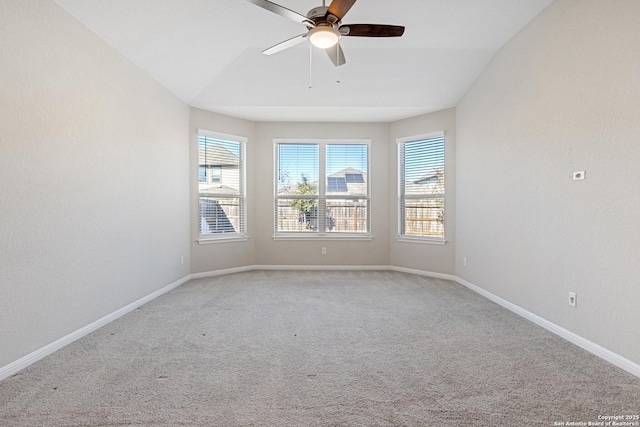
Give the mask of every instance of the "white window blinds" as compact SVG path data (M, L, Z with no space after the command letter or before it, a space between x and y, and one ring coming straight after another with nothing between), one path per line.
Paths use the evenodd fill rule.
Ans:
M443 133L429 137L405 140L399 141L399 236L418 237L444 240L445 176L445 139Z

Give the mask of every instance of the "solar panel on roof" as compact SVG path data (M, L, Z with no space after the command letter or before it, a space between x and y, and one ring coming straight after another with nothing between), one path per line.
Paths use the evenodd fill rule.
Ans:
M347 188L346 181L344 177L327 177L327 192L346 192Z
M345 174L345 179L347 183L364 183L364 179L362 174L358 174L349 173Z

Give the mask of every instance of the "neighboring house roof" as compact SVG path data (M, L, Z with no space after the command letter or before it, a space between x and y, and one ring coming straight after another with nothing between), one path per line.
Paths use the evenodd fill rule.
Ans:
M332 195L367 195L367 174L357 169L349 167L328 176L327 179L326 193ZM294 194L298 184L294 184L283 188L280 190L279 194ZM317 187L317 180L310 183L311 184Z
M217 144L207 144L206 149L199 149L199 165L222 166L239 166L239 158L227 149Z
M217 183L205 184L207 183L200 183L199 187L199 191L201 195L206 196L207 194L224 195L238 195L238 190L228 186Z
M413 181L413 183L418 184L425 185L430 184L438 180L439 176L436 173L425 176Z
M326 192L335 195L363 195L367 194L367 174L364 172L354 168L349 167L328 176L327 179L327 187Z
M347 174L361 174L366 177L366 173L354 168L350 167L347 168L330 175L332 177L337 177L344 176Z
M426 174L419 178L412 181L405 182L405 194L428 194L444 194L443 169L440 168Z

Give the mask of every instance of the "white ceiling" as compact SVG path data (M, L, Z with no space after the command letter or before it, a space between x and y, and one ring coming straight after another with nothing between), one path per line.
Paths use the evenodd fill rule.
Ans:
M343 24L366 23L404 25L407 29L401 38L372 38L344 37L341 42L347 61L339 70L340 84L336 84L336 70L323 52L314 48L312 70L313 89L309 89L310 73L309 46L307 42L271 56L261 55L262 50L306 31L305 27L243 0L56 0L59 4L170 91L191 106L255 121L311 121L386 122L444 109L455 106L497 50L549 4L552 0L359 0L343 19ZM321 4L321 0L274 0L279 4L302 14Z

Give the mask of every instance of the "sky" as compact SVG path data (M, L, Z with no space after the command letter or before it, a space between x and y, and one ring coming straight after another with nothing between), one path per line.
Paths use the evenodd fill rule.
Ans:
M307 177L310 182L317 182L320 176L319 161L321 150L319 144L299 143L283 143L278 145L278 189L297 184L302 181L302 176ZM326 177L337 172L350 167L367 173L368 165L368 144L327 144L326 149Z

